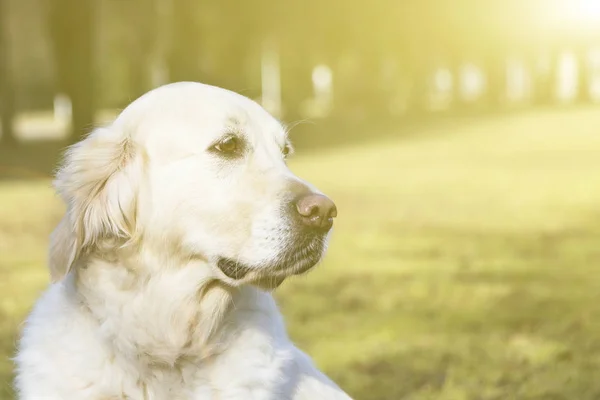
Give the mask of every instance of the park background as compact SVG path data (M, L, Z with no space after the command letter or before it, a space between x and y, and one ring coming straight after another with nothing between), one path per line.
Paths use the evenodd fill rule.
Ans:
M160 84L187 79L230 88L254 99L290 126L297 153L290 162L291 169L329 194L338 203L339 213L326 261L308 275L288 281L277 293L292 339L312 356L319 366L358 400L490 400L494 399L593 400L600 399L600 95L600 0L0 0L0 400L12 399L13 357L22 320L48 282L46 256L49 234L65 210L51 187L51 176L64 147L111 118L136 97Z

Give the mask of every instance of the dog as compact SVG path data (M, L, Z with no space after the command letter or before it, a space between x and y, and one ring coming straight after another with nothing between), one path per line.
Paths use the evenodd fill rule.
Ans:
M17 349L15 388L21 400L100 400L117 399L146 400L245 399L341 400L351 398L313 365L309 357L293 345L287 335L281 315L271 294L286 278L306 272L322 260L337 209L334 203L316 188L291 173L285 159L293 150L283 126L256 102L229 90L194 82L179 82L155 88L130 104L108 126L98 128L68 150L53 184L66 205L66 214L50 236L49 266L52 283L37 301L26 321Z

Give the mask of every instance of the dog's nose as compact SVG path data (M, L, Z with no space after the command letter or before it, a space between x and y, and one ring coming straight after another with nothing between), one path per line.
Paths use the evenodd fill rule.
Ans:
M337 215L337 208L333 201L324 195L313 193L312 193L301 196L296 202L296 207L301 220L304 225L309 228L323 233L329 231L333 224L333 220Z

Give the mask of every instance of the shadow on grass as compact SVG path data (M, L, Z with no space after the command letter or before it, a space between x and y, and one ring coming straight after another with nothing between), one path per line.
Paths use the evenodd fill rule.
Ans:
M330 342L334 350L320 360L347 356L335 353L337 339L343 342L344 351L356 353L355 360L326 368L326 372L357 399L381 400L398 399L496 400L507 399L565 399L592 400L600 398L600 383L596 378L600 365L600 325L594 322L594 316L600 315L600 306L593 301L596 297L589 287L564 287L553 278L547 279L541 274L530 281L546 287L547 293L539 293L525 282L510 284L510 277L486 275L467 280L469 288L458 289L465 276L448 279L444 284L450 289L440 300L434 293L436 284L430 281L429 288L433 298L417 300L413 297L415 281L385 274L376 278L365 275L333 279L327 284L297 285L285 295L282 305L294 338L304 348L317 341ZM479 288L499 283L509 283L513 288L506 294L483 300L474 293ZM455 301L451 289L455 284L458 292L474 292L462 301ZM332 293L336 297L316 305L314 298L322 298ZM584 296L572 296L576 290L587 291ZM384 298L395 298L386 308ZM468 305L469 301L485 303L479 306ZM362 295L366 286L371 295ZM573 283L566 279L565 286Z
M297 149L304 151L312 151L344 145L369 142L379 139L398 136L402 137L414 134L424 127L435 125L447 125L461 122L465 118L439 117L428 119L393 119L371 120L359 122L340 119L331 119L300 123L292 130L291 136ZM67 143L62 141L35 141L31 142L23 142L13 147L4 146L0 144L0 180L29 179L51 176Z
M361 144L389 138L405 138L413 136L427 134L426 132L452 131L454 127L488 119L504 118L508 115L530 112L530 109L508 111L504 110L491 110L483 112L444 112L432 114L401 117L383 117L360 120L336 117L322 120L291 122L291 137L297 149L301 151L315 151L335 147ZM23 142L16 146L10 147L0 144L0 180L15 179L27 179L51 176L67 143L62 141L34 141Z
M531 112L531 108L509 110L464 110L460 112L451 111L400 117L373 117L362 120L338 117L321 120L292 122L288 125L293 127L290 134L296 148L302 152L313 152L340 146L353 146L391 138L407 138L415 136L453 132L460 132L456 127L469 125L475 122L505 118L512 115ZM36 141L34 142L24 142L14 147L0 146L0 180L27 179L51 176L67 143L62 141ZM569 108L560 110L550 107L557 112L570 112ZM535 110L548 110L544 107L536 107ZM595 109L593 105L579 108Z
M14 393L12 389L13 375L11 358L14 356L16 347L17 335L17 329L19 321L7 315L0 309L0 353L6 362L0 362L0 399L5 400L14 399Z
M380 140L386 140L392 138L407 138L424 135L454 132L459 133L460 129L455 128L485 121L492 121L534 112L570 113L574 110L598 110L598 105L575 105L571 107L542 106L508 109L476 109L450 110L432 113L409 115L394 117L373 117L360 120L350 117L346 118L338 117L312 121L308 120L289 123L292 128L290 134L296 148L301 151L317 151L334 147L358 145Z
M61 155L66 145L64 142L52 141L37 141L22 143L14 147L0 146L0 181L5 180L39 179L51 177Z
M396 271L377 271L380 259L373 253L369 254L373 270L360 269L365 260L357 253L356 265L351 262L343 269L315 272L315 279L298 279L283 287L278 297L293 339L304 349L316 357L329 375L357 399L381 400L398 399L474 400L535 399L594 400L600 398L600 381L596 378L600 367L600 301L600 275L594 272L600 262L600 254L595 250L600 232L575 230L561 234L516 235L510 239L501 235L465 235L465 240L476 241L478 250L466 264L459 253L395 253L391 258L414 260L416 265L443 265L441 269L429 268ZM518 265L496 261L502 259L517 260Z

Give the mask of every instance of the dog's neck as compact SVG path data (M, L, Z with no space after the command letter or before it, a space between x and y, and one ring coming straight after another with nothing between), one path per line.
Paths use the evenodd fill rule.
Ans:
M109 346L113 346L116 353L127 358L151 365L175 366L179 361L210 357L217 354L235 332L235 324L231 317L232 308L240 303L245 307L259 307L260 299L267 295L254 287L246 286L235 288L224 284L215 277L206 261L196 260L174 262L137 254L126 258L108 260L98 257L88 257L84 264L78 267L72 280L74 293L96 323Z

